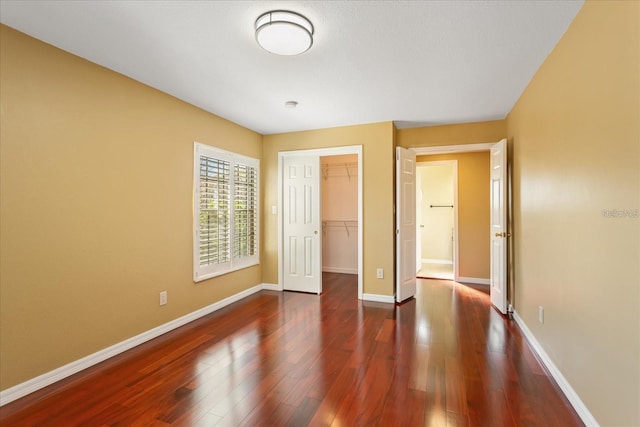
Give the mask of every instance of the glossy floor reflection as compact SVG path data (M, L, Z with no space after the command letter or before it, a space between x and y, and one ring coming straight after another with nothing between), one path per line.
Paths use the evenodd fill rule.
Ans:
M517 326L492 309L484 286L465 286L451 281L419 280L417 297L399 306L357 300L357 276L325 273L322 295L263 291L108 361L70 379L1 408L1 425L72 425L287 426L467 426L580 426L579 418L532 353Z

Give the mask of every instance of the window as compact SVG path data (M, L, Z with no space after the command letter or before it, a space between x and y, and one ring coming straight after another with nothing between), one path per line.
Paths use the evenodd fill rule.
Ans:
M253 265L259 262L258 230L259 216L258 208L259 204L258 194L259 184L259 160L224 151L199 143L195 143L194 156L194 281L199 281Z

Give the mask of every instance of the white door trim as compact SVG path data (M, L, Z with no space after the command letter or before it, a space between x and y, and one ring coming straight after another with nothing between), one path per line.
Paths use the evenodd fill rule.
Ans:
M419 147L412 147L411 149L416 152L417 155L448 154L457 153L462 153L484 151L490 151L491 147L495 145L497 142L472 144L450 145Z
M449 165L453 165L453 184L454 226L454 234L453 263L454 281L458 282L460 281L459 270L459 242L458 211L458 160L442 160L440 161L423 161L415 163L417 167L426 166Z
M483 151L490 151L493 146L500 141L494 141L496 142L470 144L448 145L440 145L424 147L412 147L410 148L416 152L417 156L424 155L449 154L454 153L463 153ZM509 279L507 289L507 302L510 310L513 303L512 298L515 284ZM509 187L507 191L512 191ZM507 209L512 209L509 205ZM507 224L507 228L512 225ZM506 274L510 274L509 270ZM491 228L489 224L489 229Z
M363 163L362 156L363 150L361 145L353 145L328 148L288 151L282 151L278 153L278 187L277 195L278 199L277 203L278 245L278 290L282 291L284 282L283 277L284 272L283 245L283 180L283 158L290 156L302 156L317 155L318 157L351 154L357 155L358 167L358 229L357 233L358 237L358 299L363 299L363 231L364 227L363 218Z

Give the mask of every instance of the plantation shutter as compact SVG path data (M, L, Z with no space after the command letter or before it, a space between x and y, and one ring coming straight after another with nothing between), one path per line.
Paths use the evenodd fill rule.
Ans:
M194 170L194 282L257 264L259 260L259 161L254 159L195 143Z
M199 224L200 228L199 241L199 260L200 266L208 266L214 264L221 264L229 262L230 258L230 166L230 162L204 156L200 156L200 209Z

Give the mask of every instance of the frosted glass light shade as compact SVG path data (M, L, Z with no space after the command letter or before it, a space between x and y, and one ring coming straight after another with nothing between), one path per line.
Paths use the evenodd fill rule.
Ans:
M297 55L305 52L313 45L313 38L314 28L311 22L303 16L294 12L278 10L264 13L255 21L255 37L257 42L261 47L269 52L280 55Z

